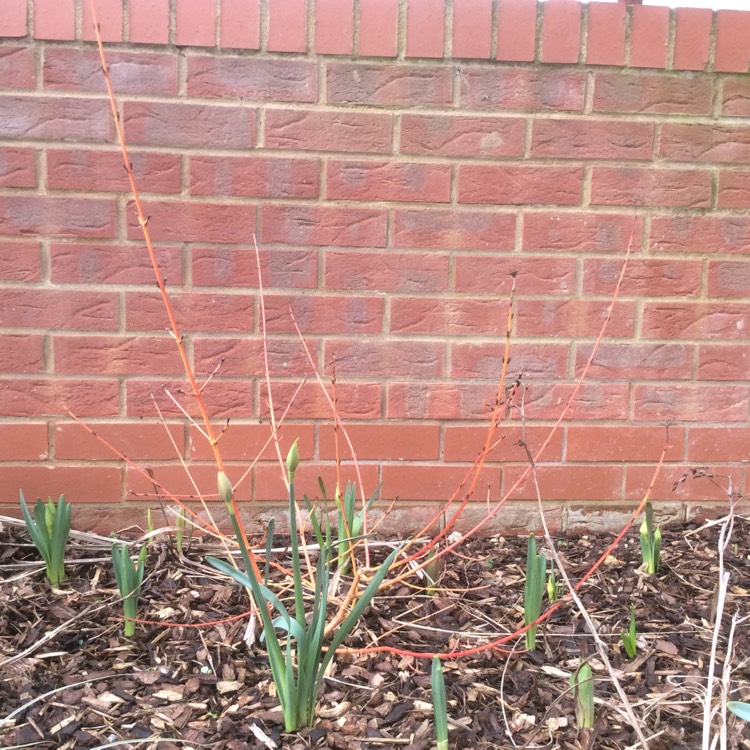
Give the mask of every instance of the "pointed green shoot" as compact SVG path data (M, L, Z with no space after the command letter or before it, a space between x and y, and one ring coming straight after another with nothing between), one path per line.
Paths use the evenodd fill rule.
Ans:
M662 540L660 527L654 528L653 517L653 509L651 503L647 501L645 516L640 527L640 538L643 563L646 565L647 571L651 576L658 572L660 561L661 540Z
M629 625L628 630L621 630L621 638L626 654L630 659L634 659L637 653L636 630L635 605L631 604Z
M134 637L139 597L143 579L147 554L147 548L145 544L141 546L136 563L132 560L127 545L118 543L114 540L111 553L115 576L122 599L125 618L124 633L126 637Z
M64 558L71 525L71 506L62 494L56 504L50 498L46 504L38 498L34 508L34 517L31 516L22 491L19 491L22 514L28 531L34 544L45 562L47 578L53 586L59 587L65 577Z
M727 708L738 717L746 721L750 722L750 703L734 701L727 702Z
M537 553L537 546L534 534L530 534L528 543L525 588L524 589L524 609L525 623L527 626L540 617L543 595L545 589L546 559L544 553ZM525 634L525 644L527 650L534 650L536 646L536 639L537 625L528 629Z
M570 684L574 689L576 702L576 717L579 729L593 729L595 722L594 691L592 670L587 661L579 664L578 668L574 671L569 680Z
M431 683L436 743L437 750L448 750L448 725L446 692L443 671L441 661L436 655L432 661Z

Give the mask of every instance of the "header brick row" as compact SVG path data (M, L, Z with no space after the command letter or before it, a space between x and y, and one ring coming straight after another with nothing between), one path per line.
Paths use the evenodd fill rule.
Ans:
M719 72L747 72L750 61L750 11L670 8L572 0L358 0L297 0L178 0L171 16L169 0L94 0L104 41L276 52L377 57L492 59L511 62L576 63L679 70L713 70ZM95 39L90 0L1 0L0 37L64 41Z

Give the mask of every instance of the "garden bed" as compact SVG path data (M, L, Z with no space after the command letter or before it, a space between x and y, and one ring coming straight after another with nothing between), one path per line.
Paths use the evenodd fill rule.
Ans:
M68 575L60 590L52 592L23 527L5 523L0 536L0 706L0 745L42 748L126 747L238 749L252 747L323 748L424 748L434 746L429 661L388 653L338 655L333 674L325 682L314 728L286 736L263 648L244 644L247 618L201 628L139 624L134 639L123 638L121 612L106 540L81 534L70 540ZM718 525L665 528L662 567L657 577L642 573L638 533L633 529L580 592L584 603L597 622L611 660L652 748L700 748L703 722L701 700L705 690L716 606ZM566 603L540 630L537 651L506 654L496 650L445 664L452 747L629 748L638 743L582 618L573 604ZM467 542L445 571L438 591L430 597L422 589L399 585L378 596L348 640L348 646L388 645L426 652L465 649L518 629L523 623L523 592L526 538L492 538ZM139 615L145 620L192 624L225 618L248 610L247 594L203 563L209 547L195 542L180 556L169 538L151 544ZM718 649L718 675L723 668L731 615L748 615L750 524L738 518L725 560L731 579ZM581 657L589 658L595 677L596 725L593 731L578 732L568 677ZM577 581L612 539L604 536L568 536L556 542L572 579ZM750 644L747 622L738 624L731 658L733 698L747 700L750 689ZM632 661L623 652L620 635L634 603L640 648ZM750 747L749 727L729 715L729 747Z

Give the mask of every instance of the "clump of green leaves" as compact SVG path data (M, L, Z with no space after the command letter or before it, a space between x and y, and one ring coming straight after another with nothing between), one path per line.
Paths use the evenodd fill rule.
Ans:
M207 562L251 591L264 628L263 638L265 642L272 675L283 714L286 731L295 731L301 727L312 725L319 691L325 672L337 649L349 634L376 593L401 547L397 547L385 560L334 634L327 650L323 651L331 567L339 545L353 540L340 538L334 543L323 538L314 579L314 591L309 611L305 609L305 586L301 569L294 478L300 460L296 440L286 457L289 482L289 503L291 563L294 597L294 617L271 590L250 573L248 552L235 515L230 512L247 572L242 572L220 559L208 557ZM219 493L229 509L232 501L231 484L224 473L219 472ZM277 635L276 629L286 634L285 640ZM272 618L269 608L275 609L277 616Z
M627 630L621 630L621 638L626 654L630 659L634 659L637 653L636 630L635 605L631 603L629 626Z
M640 536L642 556L643 562L646 567L648 574L653 575L657 573L659 568L662 537L660 527L654 527L653 518L653 509L651 503L647 501L645 516L640 527Z
M524 591L524 607L525 625L529 625L539 618L541 611L542 603L546 580L546 556L542 553L537 553L537 546L534 534L530 534L528 542L525 586ZM534 626L525 631L525 644L527 650L535 650L537 626Z
M61 494L57 504L50 498L46 504L39 498L35 504L33 518L28 508L22 491L20 491L20 500L23 517L28 531L33 542L46 564L46 574L49 581L54 587L59 587L65 578L64 557L71 526L71 506Z
M135 621L137 614L138 604L144 573L147 554L147 545L142 545L135 564L131 558L128 546L114 541L111 553L115 576L122 599L125 619L124 631L125 637L132 637L135 633Z
M446 691L441 661L436 655L432 661L431 683L436 743L437 750L448 750L448 724Z
M576 703L576 718L579 729L593 729L595 721L594 691L592 670L588 662L581 662L577 668L571 675L569 679L569 683L574 690Z

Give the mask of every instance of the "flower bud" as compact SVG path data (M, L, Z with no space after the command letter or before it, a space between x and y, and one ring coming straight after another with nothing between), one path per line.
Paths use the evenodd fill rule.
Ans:
M295 440L290 449L286 461L290 484L294 481L294 476L299 463L298 439Z
M220 498L224 501L227 506L231 506L233 498L233 491L231 483L224 471L219 471L217 477L218 490Z

